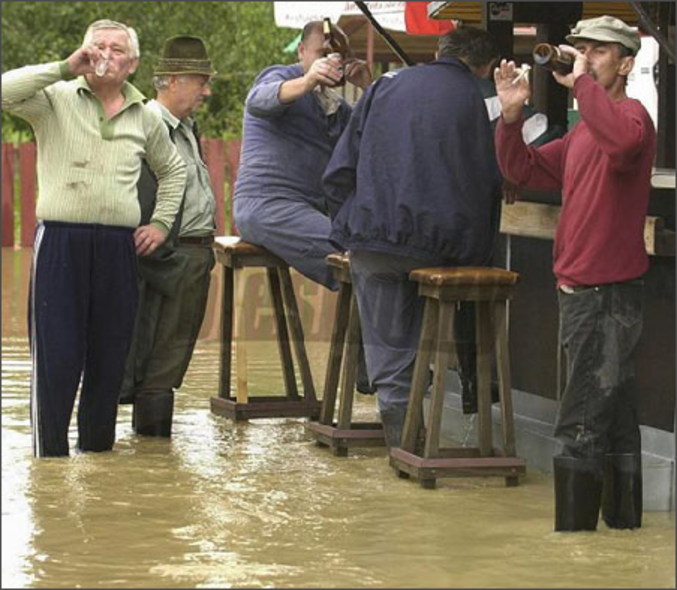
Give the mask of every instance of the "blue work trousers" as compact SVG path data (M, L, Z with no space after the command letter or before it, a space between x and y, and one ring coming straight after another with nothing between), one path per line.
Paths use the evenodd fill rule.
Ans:
M407 407L421 330L424 300L418 293L418 284L409 280L409 272L418 268L444 266L445 260L424 260L360 249L350 251L351 276L358 306L369 381L376 387L380 412L403 411Z

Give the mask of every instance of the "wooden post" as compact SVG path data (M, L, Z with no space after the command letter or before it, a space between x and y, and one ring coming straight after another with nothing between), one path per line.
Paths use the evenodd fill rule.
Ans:
M201 143L204 155L204 159L208 169L216 204L216 235L225 235L224 224L224 193L225 171L225 145L223 140L217 139L209 139L201 138Z
M373 76L374 56L374 32L372 24L368 22L367 25L367 35L366 58L366 62L370 72L371 72Z
M514 36L513 32L514 14L514 2L482 2L482 22L483 28L493 36L499 48L499 51L502 58L509 60L514 58Z
M657 146L656 167L675 168L675 64L671 62L666 52L661 47L658 64L660 78L658 88L658 113ZM670 24L674 26L674 3L658 3L659 19L659 27L662 33L667 37Z
M533 71L533 106L542 113L548 115L548 126L559 125L566 130L568 126L568 90L554 80L550 72L540 67L535 67ZM557 45L565 42L564 38L569 32L569 25L565 22L560 23L540 24L537 27L536 43L545 42Z
M19 145L20 181L21 227L21 245L24 247L32 247L34 240L34 234L36 222L36 147L36 143L24 143Z
M14 244L14 146L11 144L2 143L2 181L1 204L2 217L1 228L1 247L12 247Z
M229 192L230 229L231 235L239 235L234 223L233 212L233 203L235 187L239 168L241 148L241 139L231 139L226 144L226 169L228 174Z

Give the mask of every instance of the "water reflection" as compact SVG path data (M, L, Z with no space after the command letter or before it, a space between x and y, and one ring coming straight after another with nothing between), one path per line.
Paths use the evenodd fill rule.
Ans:
M172 440L145 439L132 434L129 406L121 408L115 452L36 460L31 455L28 404L29 361L23 319L28 260L26 252L3 251L2 467L3 587L67 588L292 587L570 587L675 587L675 521L670 514L647 513L642 531L610 531L602 524L598 533L569 535L552 533L552 480L533 471L519 488L505 488L502 478L442 480L434 493L395 477L381 449L367 449L342 459L314 446L299 419L267 419L235 424L209 413L209 397L216 393L218 344L206 328L183 387L177 394L174 433ZM281 390L276 346L262 338L250 351L252 391ZM321 335L308 347L313 371L321 384L328 343ZM358 396L357 410L363 420L375 417L374 398ZM319 335L330 322L313 316Z

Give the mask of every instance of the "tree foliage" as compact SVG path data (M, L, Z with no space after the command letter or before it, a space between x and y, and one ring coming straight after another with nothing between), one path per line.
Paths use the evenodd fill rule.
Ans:
M167 37L180 34L201 36L205 41L218 74L212 84L213 96L197 115L197 121L203 135L210 137L236 137L240 135L244 101L249 87L260 70L274 63L291 63L296 56L283 53L284 47L297 35L298 31L275 28L272 2L202 2L194 1L172 2L35 2L3 2L2 9L2 72L26 65L65 59L80 45L87 27L93 21L104 18L120 21L133 26L138 33L141 50L140 68L130 79L146 96L153 97L152 72ZM26 123L3 112L3 141L30 132Z

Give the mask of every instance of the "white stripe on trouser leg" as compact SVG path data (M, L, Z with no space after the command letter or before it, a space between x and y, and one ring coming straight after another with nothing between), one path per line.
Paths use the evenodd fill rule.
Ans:
M43 222L38 222L38 228L35 236L33 258L31 282L32 286L30 306L31 306L31 352L32 364L31 387L31 409L32 431L33 451L35 457L42 457L42 447L40 438L39 410L37 388L38 390L38 362L37 345L36 316L35 295L37 286L36 283L36 275L39 251L45 229Z

